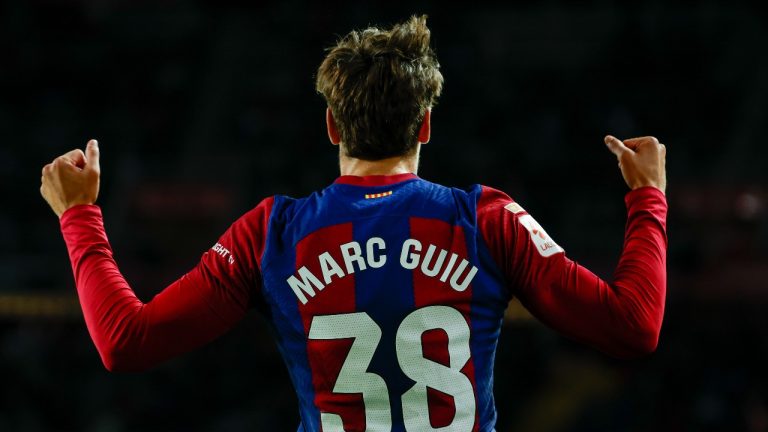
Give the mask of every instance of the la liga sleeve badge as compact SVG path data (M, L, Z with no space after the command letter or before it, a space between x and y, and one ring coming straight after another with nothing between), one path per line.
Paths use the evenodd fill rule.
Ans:
M526 214L519 217L519 221L529 232L539 254L544 257L548 257L557 253L564 252L564 251L546 232L530 214Z

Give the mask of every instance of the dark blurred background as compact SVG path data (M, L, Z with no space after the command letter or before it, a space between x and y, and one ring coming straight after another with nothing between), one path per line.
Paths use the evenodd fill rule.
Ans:
M102 192L99 200L119 266L144 301L191 268L233 220L267 196L278 193L302 196L333 181L337 174L336 150L326 140L323 99L314 93L313 77L328 45L353 28L397 22L414 13L427 13L445 80L445 92L433 114L433 141L424 148L420 176L456 187L481 182L504 190L524 205L573 258L609 278L622 244L625 185L601 138L608 132L623 138L653 134L668 147L669 273L667 312L658 352L644 360L616 361L564 339L533 320L513 303L498 351L495 386L499 413L498 431L768 431L768 149L768 22L754 3L685 2L466 2L414 1L403 7L391 2L325 2L39 1L3 1L0 11L0 431L292 431L298 423L296 400L285 368L260 316L253 312L236 330L210 345L144 374L110 374L103 368L82 320L66 253L55 217L38 194L41 167L58 155L98 137L102 155Z

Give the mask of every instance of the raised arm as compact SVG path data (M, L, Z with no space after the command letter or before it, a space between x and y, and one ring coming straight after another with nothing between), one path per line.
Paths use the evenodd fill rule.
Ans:
M522 207L501 192L485 187L478 204L478 226L492 254L504 273L511 290L534 316L557 331L616 357L634 357L655 351L663 318L666 288L666 224L667 204L663 191L666 185L664 166L665 149L652 137L622 141L606 136L606 145L617 155L624 178L632 189L625 198L628 213L623 250L610 284L566 257L564 252Z
M198 265L146 303L140 301L118 269L104 228L100 209L94 205L98 192L99 170L97 143L90 141L85 154L78 150L67 153L44 168L41 192L59 217L62 231L70 256L79 298L89 332L106 368L110 370L142 370L207 343L231 328L244 316L260 280L257 260L261 255L262 229L269 215L271 200L266 200L231 226L212 249L204 253Z

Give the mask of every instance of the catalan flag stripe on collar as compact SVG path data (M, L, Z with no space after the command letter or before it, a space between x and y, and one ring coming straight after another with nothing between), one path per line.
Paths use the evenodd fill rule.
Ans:
M365 199L369 199L378 198L384 197L392 195L393 191L390 190L385 192L372 194L365 194Z

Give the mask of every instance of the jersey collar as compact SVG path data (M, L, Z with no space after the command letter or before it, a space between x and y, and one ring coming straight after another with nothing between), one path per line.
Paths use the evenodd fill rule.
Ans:
M337 178L334 184L344 184L358 186L384 186L420 178L416 174L410 173L402 173L404 174L388 175L379 175L361 176L343 175Z

